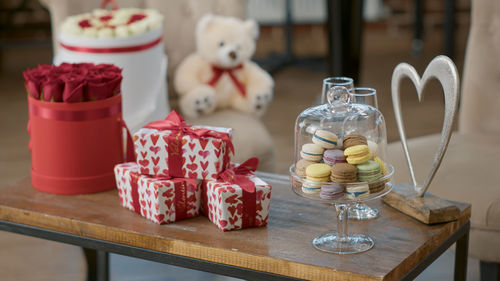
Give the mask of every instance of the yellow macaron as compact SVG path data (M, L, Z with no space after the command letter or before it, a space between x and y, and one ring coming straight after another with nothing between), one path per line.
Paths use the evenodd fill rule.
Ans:
M387 169L385 164L379 157L375 157L374 160L375 161L380 165L380 167L382 175L386 175Z
M349 147L343 151L346 158L347 163L352 164L360 164L365 162L371 159L372 155L370 152L369 147L366 145L357 145Z
M317 182L329 182L331 168L329 165L322 163L318 163L316 164L312 164L306 167L306 178L309 180Z

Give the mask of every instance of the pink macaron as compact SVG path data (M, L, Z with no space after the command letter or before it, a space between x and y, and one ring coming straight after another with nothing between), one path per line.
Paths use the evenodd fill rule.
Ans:
M329 183L331 184L322 185L321 187L320 194L320 198L325 199L332 199L342 194L343 194L345 187L336 183Z
M346 159L343 151L338 149L329 149L331 150L326 150L323 155L324 164L325 163L329 165L333 165L337 163L345 163L346 161Z

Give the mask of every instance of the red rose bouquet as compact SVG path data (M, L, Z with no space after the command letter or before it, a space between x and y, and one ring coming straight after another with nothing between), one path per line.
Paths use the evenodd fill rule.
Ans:
M31 97L38 100L56 102L66 102L70 103L77 102L102 100L111 97L120 93L120 87L122 79L121 69L111 64L103 64L95 65L91 63L86 63L72 64L64 63L59 66L49 65L40 65L36 68L24 71L25 85L27 91Z
M25 84L28 94L29 119L28 128L32 158L31 178L33 186L39 190L51 193L66 194L79 194L103 191L115 188L115 183L113 169L116 164L126 161L134 161L133 145L130 134L122 118L122 97L120 91L122 78L121 69L111 64L95 65L91 63L68 64L64 63L59 66L49 65L41 65L34 69L24 71ZM127 130L126 157L123 152L123 129Z

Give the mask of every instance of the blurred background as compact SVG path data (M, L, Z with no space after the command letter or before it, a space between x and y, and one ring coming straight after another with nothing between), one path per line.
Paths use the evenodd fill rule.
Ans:
M353 4L341 11L350 15L346 24L353 30L338 43L339 36L331 27L338 15L325 0L247 0L247 14L249 18L255 18L261 26L257 49L254 59L271 72L275 80L275 97L262 120L270 132L276 149L276 173L286 174L293 157L294 127L296 116L306 108L318 103L322 85L322 79L331 75L343 75L355 78L355 85L376 88L378 95L379 108L386 118L389 143L399 139L394 119L390 91L390 81L394 67L401 62L411 63L420 74L435 55L446 54L453 58L461 74L470 20L470 0L442 1L400 0L365 0L362 6L355 6L362 1L343 1ZM52 60L52 38L49 12L36 0L1 0L0 5L0 119L2 134L0 141L0 184L5 185L15 182L28 174L31 159L27 148L28 138L26 127L28 117L26 95L23 84L22 71L40 64L50 64ZM84 280L83 259L76 263L74 257L81 255L78 248L1 232L0 247L3 253L12 250L13 255L0 254L0 266L3 280L36 280L22 268L27 263L39 266L37 270L38 280ZM431 82L426 89L426 99L419 105L414 87L406 80L401 91L408 138L440 132L443 114L443 101L441 86L435 81ZM164 272L177 272L167 280L193 279L206 280L227 279L208 274L191 271L184 273L172 267L112 256L112 280L166 280ZM448 260L439 261L431 267L431 273L424 272L420 280L442 280L441 268L451 269L452 256L448 255ZM169 96L171 106L176 109L177 98L170 85ZM149 269L150 275L134 275L131 271L142 272ZM343 50L342 63L334 50ZM476 268L468 271L471 276L478 273ZM56 255L58 249L64 249L63 254ZM27 248L19 250L21 244Z

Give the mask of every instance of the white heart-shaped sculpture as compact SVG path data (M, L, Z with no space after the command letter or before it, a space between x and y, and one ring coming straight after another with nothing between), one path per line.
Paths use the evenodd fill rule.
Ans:
M440 165L444 154L447 148L451 135L458 104L459 83L458 72L456 67L452 60L445 56L438 56L431 61L421 78L413 67L406 63L401 63L395 68L392 76L391 85L392 97L395 116L396 121L405 155L414 187L418 196L423 196L427 190ZM417 91L419 102L423 99L423 90L427 82L432 78L436 78L442 85L445 99L445 110L443 126L441 134L441 141L435 154L432 166L425 180L423 185L418 185L416 179L410 155L408 149L404 125L401 111L400 94L400 82L405 77L410 78L414 84Z

